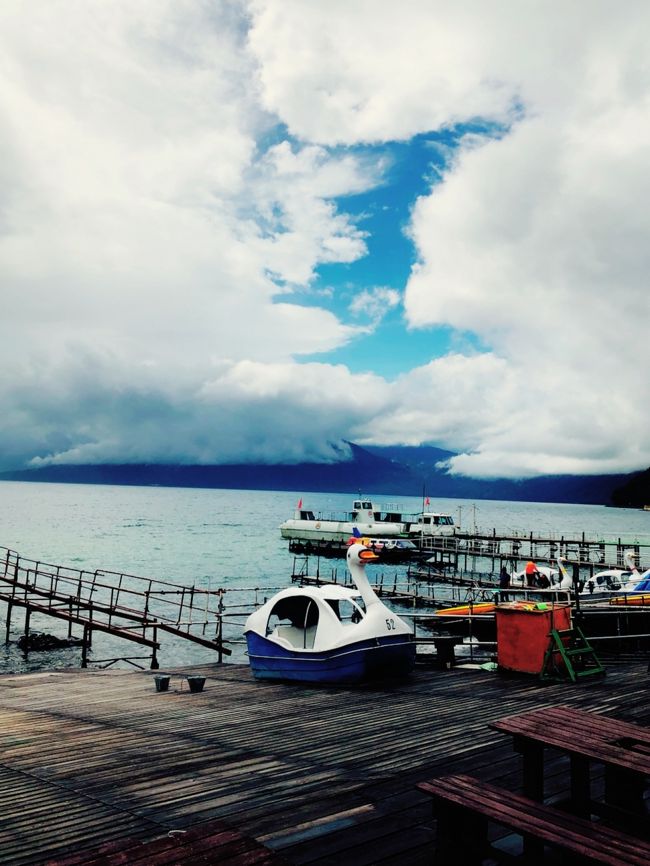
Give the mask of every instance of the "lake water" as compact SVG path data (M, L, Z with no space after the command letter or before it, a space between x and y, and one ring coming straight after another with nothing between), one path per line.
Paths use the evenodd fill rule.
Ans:
M347 494L221 490L0 482L0 545L31 559L89 570L102 569L157 578L183 584L242 591L252 601L289 584L294 560L279 532L279 524L293 513L298 500L315 512L349 511L358 491ZM591 538L620 538L625 543L637 542L650 544L650 512L578 505L432 499L430 509L451 513L466 528L476 525L484 530L531 532L571 536L584 532ZM27 662L14 644L0 645L0 670L18 671L79 664L79 649L73 648L47 653L31 653ZM160 657L161 667L215 661L215 653L184 641L164 639ZM136 653L108 636L95 635L93 648L95 659ZM399 502L404 511L417 512L423 505L420 497L372 496L375 502ZM65 636L65 624L33 617L31 628ZM15 613L11 637L14 641L21 635L22 615ZM234 658L244 661L243 650L237 649ZM332 561L332 565L343 571L342 562ZM4 624L4 610L2 606L0 623Z

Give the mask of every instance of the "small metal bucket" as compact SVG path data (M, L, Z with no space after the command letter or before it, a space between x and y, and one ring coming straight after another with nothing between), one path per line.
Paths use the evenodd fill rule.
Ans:
M154 679L156 690L158 692L164 692L168 691L170 680L170 676L166 675L156 675Z
M204 687L206 677L196 676L188 676L187 679L190 691L190 692L197 693L202 691Z

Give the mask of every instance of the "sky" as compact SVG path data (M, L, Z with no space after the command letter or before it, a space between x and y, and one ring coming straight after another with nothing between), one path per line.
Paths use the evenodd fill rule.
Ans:
M362 445L431 444L456 452L448 471L483 478L626 472L650 466L650 384L643 359L650 320L650 53L650 5L641 1L463 2L362 0L32 0L0 5L0 470L68 463L283 463L338 460L348 441Z

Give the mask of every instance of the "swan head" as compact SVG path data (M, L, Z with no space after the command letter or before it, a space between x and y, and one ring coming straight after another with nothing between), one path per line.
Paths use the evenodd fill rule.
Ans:
M369 539L365 538L351 538L348 544L347 559L348 565L359 565L364 567L367 563L377 561L379 558L375 552L371 549L371 543Z
M628 570L635 571L637 570L635 555L635 550L626 550L624 553L624 560Z

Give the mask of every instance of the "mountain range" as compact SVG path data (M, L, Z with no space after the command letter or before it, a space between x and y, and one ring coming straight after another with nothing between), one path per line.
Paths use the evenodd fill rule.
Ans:
M650 469L640 473L590 476L554 475L521 480L503 479L474 479L449 474L441 463L454 456L453 452L430 446L360 446L349 442L351 460L334 463L303 463L288 465L247 464L217 465L102 464L90 465L56 465L0 473L0 480L207 488L251 489L406 495L451 498L600 504L639 508L650 501Z

